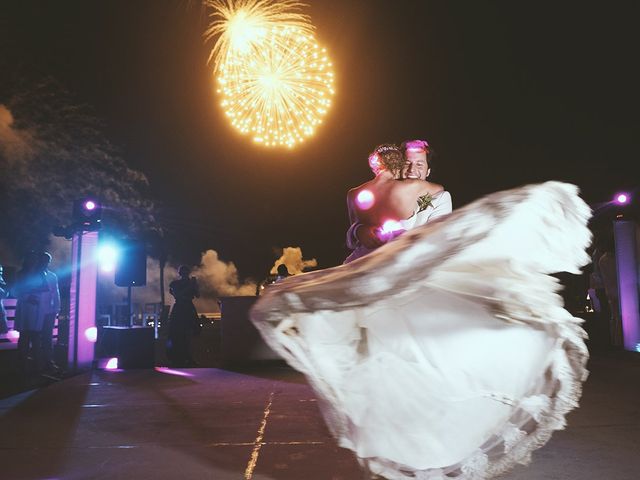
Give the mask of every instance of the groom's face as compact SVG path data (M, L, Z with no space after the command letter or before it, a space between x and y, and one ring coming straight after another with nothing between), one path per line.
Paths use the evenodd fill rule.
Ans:
M428 174L429 170L426 151L422 150L406 150L406 159L402 175L402 179L418 179L425 180Z

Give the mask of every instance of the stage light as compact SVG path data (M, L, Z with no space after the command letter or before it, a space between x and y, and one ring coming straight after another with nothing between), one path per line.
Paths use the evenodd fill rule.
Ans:
M113 357L108 360L104 368L107 370L117 370L118 368L118 359L117 357Z
M629 202L630 198L628 194L624 193L620 193L615 196L615 202L621 205L627 204Z
M99 201L93 197L84 197L75 201L73 207L73 229L81 229L84 231L96 231L100 229L102 217L102 207Z
M108 243L99 247L97 254L97 260L100 267L103 272L111 272L115 271L120 255L119 248L113 244Z
M96 343L97 339L97 327L90 327L86 329L84 333L86 338L89 342Z

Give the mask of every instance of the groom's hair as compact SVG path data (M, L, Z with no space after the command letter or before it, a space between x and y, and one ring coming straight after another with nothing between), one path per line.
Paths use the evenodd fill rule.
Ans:
M433 150L430 146L426 140L407 140L402 143L400 147L405 158L407 150L414 150L425 151L427 156L427 162L430 168L432 168L432 163L434 154Z

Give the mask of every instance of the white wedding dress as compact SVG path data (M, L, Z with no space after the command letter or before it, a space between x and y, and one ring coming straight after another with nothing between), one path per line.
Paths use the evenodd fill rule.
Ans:
M557 280L548 274L561 271L575 272L589 260L585 250L591 238L586 223L591 213L574 186L554 181L489 195L437 221L411 230L370 254L347 265L295 276L269 288L252 309L252 320L269 345L306 376L315 391L326 422L340 445L353 450L370 472L391 479L467 480L490 478L528 460L532 451L546 443L553 431L564 427L566 414L577 405L586 372L587 353L580 321L564 310Z

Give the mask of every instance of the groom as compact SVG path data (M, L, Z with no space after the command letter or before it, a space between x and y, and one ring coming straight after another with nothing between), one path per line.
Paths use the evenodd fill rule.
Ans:
M432 152L427 141L423 140L410 140L402 143L401 147L405 158L405 164L402 174L402 179L418 179L425 180L431 174ZM446 190L433 197L426 207L413 215L411 229L420 226L434 219L451 213L452 209L451 195ZM355 221L348 230L346 237L346 244L349 249L354 250L361 245L369 249L376 249L385 243L376 234L377 227L368 226ZM350 219L356 216L350 213Z

